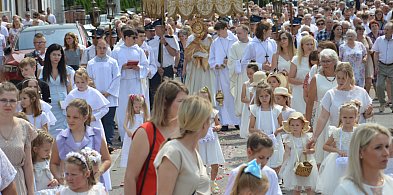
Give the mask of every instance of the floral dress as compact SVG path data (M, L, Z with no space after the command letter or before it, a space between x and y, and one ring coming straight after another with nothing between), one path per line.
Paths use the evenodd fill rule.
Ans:
M366 54L367 56L367 51L365 47L361 42L355 41L355 46L352 48L347 45L349 44L342 44L339 48L339 52L340 58L342 62L348 62L352 65L354 73L355 79L355 84L360 87L364 87L365 83L365 78L366 68L364 62L363 64L363 59Z

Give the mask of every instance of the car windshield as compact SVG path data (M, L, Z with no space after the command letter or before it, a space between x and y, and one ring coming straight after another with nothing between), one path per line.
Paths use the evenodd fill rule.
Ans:
M45 37L46 41L46 45L47 47L52 44L55 43L62 45L64 45L64 37L66 33L71 32L75 33L78 37L80 44L82 39L80 34L79 33L77 28L70 28L64 29L48 29L33 31L21 31L21 32L17 41L15 44L15 50L29 50L34 49L33 40L35 34L38 33L42 33Z

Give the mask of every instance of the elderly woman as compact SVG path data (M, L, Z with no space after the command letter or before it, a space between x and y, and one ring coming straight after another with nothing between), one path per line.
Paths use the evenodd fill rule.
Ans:
M345 62L341 62L337 65L335 73L336 73L337 87L334 88L327 91L322 99L321 104L322 108L316 126L312 140L313 143L318 139L320 134L324 133L324 128L327 123L332 126L338 126L339 121L339 117L338 115L340 106L344 103L353 100L358 100L361 104L359 112L360 113L359 120L358 118L359 123L364 123L366 119L373 115L372 100L368 94L365 89L355 85L355 81L354 76L353 69L350 63Z
M31 141L35 138L37 134L34 127L29 122L14 116L18 98L18 90L12 83L4 82L0 84L0 122L1 126L0 131L0 147L16 170L17 172L14 180L18 194L29 195L34 195L34 182L33 167L31 155ZM0 178L6 180L5 176Z
M350 144L350 148L348 160L348 165L347 172L339 186L335 190L334 194L339 195L362 194L393 194L393 179L382 172L387 166L389 155L389 146L391 143L391 137L389 131L384 127L377 124L366 124L358 127L357 129L353 134Z
M321 69L319 73L314 76L311 80L308 91L308 103L306 107L306 119L311 122L313 112L315 107L315 112L314 121L319 117L322 108L321 101L327 91L336 87L337 87L337 81L335 75L335 69L338 63L338 58L337 54L334 50L330 49L323 49L320 54L320 59ZM323 147L325 143L329 136L328 131L324 131L325 133L321 135L320 139L318 139L315 156L318 164L322 162L324 156ZM317 127L315 122L313 124L313 128Z
M347 31L346 36L346 42L339 47L339 55L340 61L344 62L348 62L352 65L354 72L355 83L357 86L364 87L365 83L365 70L366 68L364 64L367 62L367 51L365 47L361 42L357 41L356 40L357 36L356 31L350 29L350 30Z
M206 168L203 166L203 162L197 150L199 140L205 137L210 126L210 115L212 111L212 107L211 103L202 97L192 96L193 97L186 98L179 107L178 115L178 119L180 131L180 137L174 139L164 143L161 149L155 159L154 164L157 174L157 195L165 195L169 194L176 195L191 194L208 195L210 194L209 179L206 172Z
M293 98L292 97L291 102L292 108L299 112L305 113L306 105L305 101L303 97L303 83L307 74L308 74L310 70L309 61L309 57L310 53L314 50L315 46L315 42L314 38L310 35L305 35L301 40L301 46L297 50L297 54L292 58L289 74L289 78L288 80L291 85Z

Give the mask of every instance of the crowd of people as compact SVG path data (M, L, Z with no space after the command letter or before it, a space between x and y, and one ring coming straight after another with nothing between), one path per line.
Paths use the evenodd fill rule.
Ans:
M391 132L386 128L369 122L374 116L370 91L373 85L381 114L388 106L392 112L391 95L393 88L393 57L390 53L393 25L392 17L393 1L344 1L329 0L296 2L294 6L285 3L282 14L274 13L271 3L261 7L249 1L244 13L226 17L198 18L187 20L177 16L158 19L125 14L115 21L115 31L103 28L92 29L92 45L87 48L79 44L78 37L72 32L65 34L63 43L47 43L44 34L38 33L33 36L34 49L18 65L23 80L17 83L6 81L1 76L0 93L0 162L0 194L108 194L112 188L110 172L112 161L110 157L117 128L122 147L120 166L126 169L123 183L125 194L215 194L221 191L216 183L219 167L225 163L218 132L234 128L239 129L239 139L247 139L247 153L248 161L231 171L224 194L282 194L281 189L298 194L302 192L309 194L393 194L393 149Z

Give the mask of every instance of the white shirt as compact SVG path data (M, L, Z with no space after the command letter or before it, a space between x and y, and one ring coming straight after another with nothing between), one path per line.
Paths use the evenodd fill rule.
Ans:
M5 45L6 47L6 37L4 35L0 34L0 56L4 56L4 52L3 51Z
M163 60L162 67L167 67L171 65L175 66L175 56L171 56L168 51L166 47L162 44L161 43L162 48ZM159 62L159 53L160 37L156 35L153 40L149 41L148 44L153 50L155 55L155 57ZM180 51L180 48L176 38L174 37L171 38L167 36L165 36L165 39L169 46L174 49L178 52Z
M278 178L276 172L271 168L267 166L264 166L261 171L264 174L268 177L269 185L268 192L267 190L266 195L281 195L282 193L280 187L278 183ZM224 195L230 195L231 192L236 178L238 174L240 167L244 165L244 164L237 167L231 171L229 176L227 185L225 191Z
M110 102L108 106L110 107L114 107L118 106L118 100L120 84L120 70L117 61L111 57L107 56L103 58L97 56L88 62L87 67L87 72L89 76L94 82L98 91L102 92L106 92L110 94L106 99Z
M35 117L32 115L26 115L30 123L38 129L42 129L45 124L49 125L49 120L45 112L42 112L41 114Z
M86 64L92 59L96 56L96 50L95 45L92 45L90 46L86 49L85 49L81 59L80 62L80 64ZM109 46L107 46L107 50L106 54L109 56L111 56L111 50Z
M13 166L10 162L7 157L1 149L0 147L0 195L1 195L1 191L5 189L8 185L12 183L17 173Z
M27 21L26 19L22 19L22 24L25 26L32 26L32 24L33 20L31 19Z
M56 23L56 18L52 13L48 15L47 18L48 22L51 24L56 24L57 22Z
M148 54L147 58L149 63L148 68L148 75L147 75L149 79L152 79L153 77L156 73L159 66L159 63L155 56L152 48L148 45L146 41L144 41L142 45L139 47L142 49L146 52L148 53Z
M148 73L148 69L149 63L147 59L143 49L142 49L136 44L130 47L128 47L124 44L114 49L112 53L112 57L116 60L117 60L119 68L121 71L121 79L139 79L146 78ZM137 71L130 69L122 69L122 66L131 60L140 62L138 64L138 65L140 69L141 70Z
M277 46L276 42L272 39L268 38L267 40L263 41L259 40L258 38L254 37L248 45L245 50L242 60L242 66L247 66L247 65L250 61L251 60L255 60L258 64L258 66L261 71L262 67L262 63L263 65L266 61L266 56L268 56L267 58L269 63L272 63L272 58L273 54L277 52Z
M389 64L393 63L393 54L392 56L391 51L393 48L393 42L392 38L388 40L384 37L386 36L384 35L377 38L372 48L372 50L379 53L379 61L383 62L381 63Z
M93 113L92 113L96 120L97 121L99 121L102 117L106 115L109 110L109 102L97 89L90 87L89 87L84 91L79 91L77 88L70 91L70 93L66 96L65 100L65 104L66 106L73 100L77 98L84 99L91 106Z
M376 194L389 195L393 194L393 179L389 177L385 176L383 185L379 186L372 186L364 184L363 183L363 187L367 194ZM336 189L334 193L334 195L355 195L353 194L360 195L364 195L353 182L347 179L343 179L340 184Z
M9 35L8 29L4 26L2 25L0 25L1 28L0 33L6 37L6 39Z
M212 43L210 49L208 62L210 66L210 68L214 69L216 65L220 65L224 64L224 59L227 58L228 58L229 52L229 50L233 44L234 43L239 40L235 37L231 36L228 34L229 35L225 38L221 37L217 37Z

